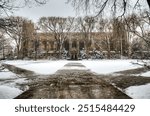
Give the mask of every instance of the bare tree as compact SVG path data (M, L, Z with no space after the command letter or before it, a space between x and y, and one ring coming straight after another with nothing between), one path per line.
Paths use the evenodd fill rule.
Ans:
M33 44L34 50L34 60L37 60L38 53L39 45L40 47L40 42L37 35L37 32L35 32L34 35L34 37L35 35ZM37 30L36 29L36 31L37 31ZM46 43L47 43L47 42L46 41Z
M125 19L126 24L128 28L128 31L132 33L142 39L148 44L149 44L150 47L150 41L148 35L150 27L148 26L150 25L149 18L144 16L146 15L148 14L143 15L145 14L143 12L142 14L143 16L139 15L141 16L135 15L137 14L132 14L132 15L126 18Z
M77 29L78 27L78 31L84 36L82 36L85 41L86 39L85 47L87 48L85 48L87 56L88 59L89 55L89 52L91 44L92 38L92 32L94 31L96 22L96 18L89 16L87 16L83 18L82 17L78 17L76 20L78 25Z
M100 15L106 8L108 11L108 8L114 12L115 13L119 10L117 9L122 9L122 11L121 15L124 15L126 13L128 6L129 6L133 5L134 7L134 8L141 5L141 2L143 2L143 0L136 0L136 2L135 2L132 0L67 0L69 4L70 3L74 6L76 10L82 10L88 12L89 9L94 7L94 9L95 7L98 11L96 16ZM148 5L150 8L150 0L145 0L145 3L146 1Z
M68 3L71 3L77 11L86 11L87 14L89 10L90 9L94 9L95 17L103 15L103 14L106 10L107 12L112 11L114 17L117 16L119 17L117 18L124 18L128 12L129 10L140 9L139 12L141 11L141 6L142 6L144 2L148 4L148 5L150 9L150 0L68 0ZM146 20L145 19L145 24L146 22L149 26L148 22L150 22L150 16L149 13L150 13L148 8L145 14L147 15L143 16L148 18L146 19L149 19L149 20ZM119 54L123 54L123 49L122 49L123 47L122 43L124 43L120 37L121 41L120 39L120 45L121 46L120 49L121 53ZM139 30L143 30L143 29L146 26L139 27L137 27L141 29ZM146 39L145 37L141 37L142 38L149 43L148 41L150 40ZM130 45L128 45L128 54L131 54L129 53L130 49ZM126 38L129 38L129 31L126 31L128 37ZM141 31L145 36L147 32ZM141 36L141 34L136 32L137 36ZM131 28L129 24L128 27L125 27L130 29ZM125 31L126 29L122 29L123 32L123 30ZM133 9L128 9L131 8ZM124 36L123 34L122 36ZM102 25L101 26L102 28ZM119 33L119 30L118 31Z
M21 30L22 25L21 22L22 24L21 18L15 19L15 21L11 19L13 18L11 16L9 19L9 15L15 10L17 10L24 7L29 6L38 5L42 5L46 3L48 1L46 0L18 0L20 1L16 0L0 0L0 17L7 17L5 18L0 18L0 29L3 29L7 31L12 38L14 38L15 42L17 46L18 58L20 54L20 52L19 54L21 47L21 38L22 40L21 34L22 28Z
M116 51L120 51L120 56L127 56L128 54L129 43L127 42L130 42L126 39L128 39L127 36L126 26L124 20L120 19L116 18L118 19L113 19L113 37L115 41L114 41L116 45Z
M43 29L44 30L48 32L53 33L54 37L55 41L56 39L57 45L57 49L59 52L59 59L61 56L63 44L68 35L68 34L73 28L73 26L74 18L70 17L66 18L58 17L42 17L39 22L39 24Z
M106 19L101 17L99 18L98 18L96 26L97 31L100 32L105 32L108 28L108 23L109 23L108 19Z
M0 52L2 52L2 59L5 59L5 46L6 44L5 44L6 43L6 40L4 39L4 32L1 30L1 32L0 32ZM0 53L1 54L1 53ZM1 57L1 56L0 57Z
M104 54L108 56L105 57L110 58L111 56L111 52L110 54L111 48L112 40L112 36L111 32L112 34L111 30L112 32L112 27L110 21L107 20L109 19L105 19L101 17L99 17L96 24L96 31L101 34L101 36L102 38L98 40L97 39L95 43L98 47L99 46L101 53L105 51L106 49L107 53L108 54Z
M41 5L46 3L48 1L46 0L20 0L19 2L16 0L1 0L0 3L0 11L3 12L7 13L9 10L11 12L15 9L21 8L26 6L27 5L31 5L31 2L33 4L37 3L35 4L41 4Z
M19 2L16 0L0 0L0 15L1 17L5 16L8 17L10 12L11 14L13 11L17 9L22 8L28 5L38 4L42 5L46 3L47 0L19 0ZM12 26L12 22L9 20L9 18L6 19L0 18L0 29L6 29L8 27Z
M146 49L145 50L148 51L150 50L150 40L149 36L150 30L149 24L150 25L149 17L146 15L149 15L148 12L144 12L139 15L135 14L133 14L131 15L126 18L124 18L124 20L126 24L127 30L125 30L129 33L131 33L129 34L137 37L135 38L139 38L140 43L144 45L142 46L145 46ZM139 51L143 52L142 51L142 50L144 51L144 49L143 49Z
M6 36L5 37L6 33L5 33L5 30L2 30L2 29L0 30L0 59L5 59L6 57L8 57L8 55L10 55L11 52L12 52L12 48L10 44L10 41L12 41L9 38L6 38ZM10 57L10 56L9 56Z
M9 29L8 27L6 31L9 36L13 39L16 45L17 57L17 58L21 58L21 53L22 51L21 50L22 44L24 40L23 39L23 32L22 34L23 30L23 22L27 19L25 19L21 17L13 17L13 16L8 19L12 22L13 22L13 26L10 26Z

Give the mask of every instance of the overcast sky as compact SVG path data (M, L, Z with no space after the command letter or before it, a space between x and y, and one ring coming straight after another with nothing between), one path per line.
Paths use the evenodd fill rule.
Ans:
M14 14L12 15L19 16L27 17L29 19L34 20L32 21L37 22L40 17L45 16L59 16L63 17L72 16L76 16L76 14L74 8L69 4L64 3L68 0L48 0L47 4L39 6L32 5L32 7L31 8L27 7L19 9L18 11L14 11ZM142 1L144 4L144 7L146 7L147 3L145 3L144 2L146 0ZM105 13L105 15L109 14L107 13L109 12ZM137 0L132 0L132 2L135 1ZM134 2L133 4L135 4Z
M17 10L19 11L14 11L14 15L17 16L21 16L29 18L27 19L31 19L35 22L37 22L40 17L45 16L60 16L64 17L71 16L76 16L76 14L73 8L70 4L68 4L64 3L68 0L49 0L47 4L40 6L32 6L32 8L27 7Z

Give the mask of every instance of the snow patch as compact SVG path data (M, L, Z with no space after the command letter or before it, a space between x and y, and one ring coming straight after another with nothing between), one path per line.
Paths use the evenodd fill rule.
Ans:
M17 88L15 88L7 86L0 86L0 99L12 99L16 97L22 93L24 91L22 91Z
M97 61L82 61L81 63L87 67L89 69L91 69L91 71L96 73L99 74L110 74L116 72L127 70L131 69L135 69L140 67L142 66L134 65L130 62L134 62L137 60L99 60Z
M24 84L30 82L25 78L19 78L15 80L14 79L14 83L19 84Z
M135 99L150 99L150 84L145 84L147 85L133 86L129 87L125 89L125 93L131 97Z
M0 80L13 79L17 78L17 77L14 73L5 71L4 72L0 72Z
M150 77L150 71L143 73L139 76Z
M37 61L14 61L16 62L12 61L4 62L7 64L13 65L19 68L20 68L32 71L38 74L43 74L47 75L49 74L53 74L59 69L63 67L67 62L68 61L50 61L41 60Z

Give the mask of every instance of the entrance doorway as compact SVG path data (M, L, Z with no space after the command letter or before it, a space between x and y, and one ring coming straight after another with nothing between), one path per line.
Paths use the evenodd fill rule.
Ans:
M70 52L70 56L71 60L78 60L78 56L77 49L76 48L72 48Z

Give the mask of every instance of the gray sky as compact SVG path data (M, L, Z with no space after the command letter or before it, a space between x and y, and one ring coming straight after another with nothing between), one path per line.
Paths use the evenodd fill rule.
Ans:
M40 17L45 16L62 16L60 17L74 16L75 18L76 14L74 8L69 4L64 3L68 0L48 0L48 3L44 5L40 6L34 6L33 4L31 8L27 7L19 9L18 11L14 11L14 14L12 14L16 16L20 16L27 17L29 19L34 20L32 21L37 22ZM146 0L142 1L141 1L144 6L144 8L148 6L145 4L148 4L143 2ZM107 15L107 13L109 17L110 14L107 12L104 14ZM131 0L131 2L134 2L137 0ZM80 15L82 14L82 16L85 15L81 13ZM132 3L134 4L136 3Z
M60 16L64 17L71 16L75 16L76 13L75 12L73 8L70 4L68 4L64 3L68 0L48 0L50 1L46 4L41 6L32 6L32 8L27 7L17 10L19 11L14 11L14 15L17 16L21 16L29 18L27 19L31 19L35 22L37 22L40 17L45 16Z

